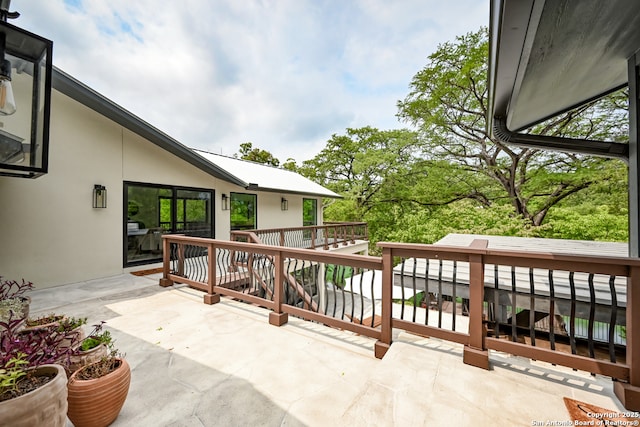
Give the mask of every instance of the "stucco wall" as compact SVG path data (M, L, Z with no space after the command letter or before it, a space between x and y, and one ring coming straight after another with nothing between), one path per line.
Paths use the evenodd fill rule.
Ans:
M39 288L43 288L116 275L124 272L123 263L123 181L129 181L214 189L215 237L221 239L229 239L229 211L222 211L220 201L222 193L238 192L253 193L242 188L214 178L101 115L54 90L52 100L49 160L49 173L37 179L0 178L0 275L6 278L31 280ZM258 228L292 227L302 225L302 196L262 192L252 192L258 195ZM108 193L108 205L106 209L93 209L92 204L92 191L95 184L105 185ZM280 204L282 196L289 200L289 211L281 211ZM322 218L320 208L317 218Z

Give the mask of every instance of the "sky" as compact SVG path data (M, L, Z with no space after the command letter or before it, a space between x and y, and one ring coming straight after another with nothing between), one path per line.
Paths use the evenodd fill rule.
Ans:
M10 23L52 40L54 65L152 125L187 146L230 156L238 152L240 144L247 142L270 152L282 162L291 157L299 163L314 157L334 134L341 135L349 128L371 126L383 130L408 127L397 120L397 102L407 96L412 77L427 65L429 56L441 44L489 24L489 0L188 0L178 1L137 0L12 0L10 10L22 14Z

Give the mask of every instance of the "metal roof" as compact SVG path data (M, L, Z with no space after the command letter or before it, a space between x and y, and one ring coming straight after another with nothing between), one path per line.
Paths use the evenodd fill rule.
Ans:
M246 183L245 188L256 191L265 191L309 195L333 198L340 198L343 197L308 179L297 173L291 171L249 161L247 161L194 149L193 151L221 169L232 172L236 179Z
M285 193L301 194L337 198L342 197L294 172L217 155L189 148L105 97L58 68L54 67L52 84L53 88L119 124L194 166L215 177L247 189L258 191L273 191Z
M628 78L627 61L640 47L640 2L636 0L556 0L552 1L536 0L491 0L489 79L489 126L492 131L496 121L503 121L507 132L517 132L549 118L591 101L627 85ZM608 148L601 145L598 149Z

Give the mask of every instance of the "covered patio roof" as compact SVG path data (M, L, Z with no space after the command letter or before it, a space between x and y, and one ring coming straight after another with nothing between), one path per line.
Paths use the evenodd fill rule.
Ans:
M610 93L628 85L628 60L640 47L640 2L633 0L584 0L580 1L560 0L551 2L542 0L493 0L491 6L489 80L489 130L498 139L521 145L585 153L627 159L629 147L625 144L597 141L578 141L556 138L535 138L516 133L535 124Z
M640 151L637 146L640 136L640 4L637 0L559 0L555 1L535 0L491 0L489 72L488 78L489 98L487 123L490 136L504 143L520 146L586 154L621 159L628 163L629 219L629 256L640 257ZM522 131L549 118L585 104L627 86L629 87L629 143L576 139L528 134Z

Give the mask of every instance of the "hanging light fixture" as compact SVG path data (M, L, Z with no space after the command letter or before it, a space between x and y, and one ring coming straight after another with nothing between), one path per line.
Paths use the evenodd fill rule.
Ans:
M7 19L15 19L21 15L16 12L9 12L10 0L0 0L0 175L33 178L43 175L48 171L49 126L50 114L52 71L52 41L46 39L8 23Z
M7 116L16 112L16 106L11 83L11 62L5 58L6 42L6 33L0 33L0 115Z

